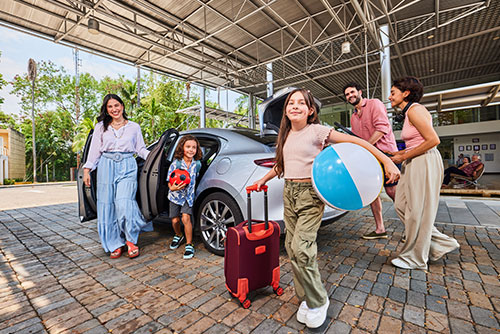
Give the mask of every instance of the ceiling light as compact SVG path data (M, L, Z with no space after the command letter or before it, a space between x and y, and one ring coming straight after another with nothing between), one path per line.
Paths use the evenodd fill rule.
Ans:
M427 36L428 39L430 39L434 38L434 35L430 34L432 35Z
M350 42L348 41L346 41L342 43L341 47L342 53L349 53L350 51Z
M99 23L96 19L92 18L89 18L88 23L88 31L92 34L96 35L99 34Z
M434 72L434 69L430 69L430 72Z

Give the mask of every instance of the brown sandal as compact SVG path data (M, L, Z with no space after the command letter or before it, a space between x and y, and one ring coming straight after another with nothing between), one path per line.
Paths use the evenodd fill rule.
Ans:
M139 248L131 242L127 241L126 243L128 247L128 252L129 258L134 258L138 256L139 256Z
M112 259L116 259L120 257L121 257L122 253L122 247L120 247L118 248L112 252L110 254L110 258Z

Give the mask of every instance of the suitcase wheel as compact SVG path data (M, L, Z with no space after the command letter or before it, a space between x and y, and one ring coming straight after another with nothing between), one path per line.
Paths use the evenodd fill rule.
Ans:
M276 288L278 289L274 289L274 292L279 296L281 296L283 294L284 290L280 287Z
M246 299L241 303L243 307L243 308L248 309L251 305L251 301L247 299Z

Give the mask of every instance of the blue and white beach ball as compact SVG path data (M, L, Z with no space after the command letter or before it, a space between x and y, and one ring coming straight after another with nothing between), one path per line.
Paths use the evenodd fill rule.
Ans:
M351 143L339 143L328 147L318 154L313 163L312 172L312 179L313 185L318 195L324 203L334 208L344 210L358 210L374 201L379 195L382 189L384 179L381 166L376 158L366 149L358 145Z

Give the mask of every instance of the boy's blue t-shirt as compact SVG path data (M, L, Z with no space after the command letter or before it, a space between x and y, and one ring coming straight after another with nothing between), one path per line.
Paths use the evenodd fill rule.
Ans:
M196 167L199 166L200 162L193 159L188 169L186 162L182 159L175 159L171 164L168 170L167 177L167 182L170 175L175 169L183 169L188 171L191 180L190 184L186 187L178 191L169 191L168 196L169 201L181 206L187 201L189 207L192 207L194 202L195 188L196 179L199 171L199 168Z

